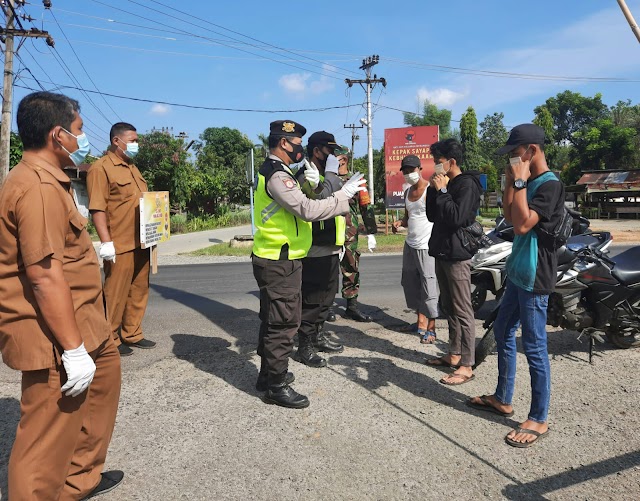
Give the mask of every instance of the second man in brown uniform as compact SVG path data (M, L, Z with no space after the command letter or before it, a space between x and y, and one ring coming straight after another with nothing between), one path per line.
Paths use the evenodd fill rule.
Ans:
M101 242L99 253L104 261L105 282L104 289L109 318L115 342L121 355L130 355L133 351L130 346L147 349L155 347L155 342L145 339L142 330L142 322L147 305L149 288L150 254L148 249L141 249L139 231L139 200L142 192L147 191L147 183L133 161L138 149L138 137L135 127L127 123L121 122L113 125L110 132L110 146L108 152L91 166L87 178L90 211Z

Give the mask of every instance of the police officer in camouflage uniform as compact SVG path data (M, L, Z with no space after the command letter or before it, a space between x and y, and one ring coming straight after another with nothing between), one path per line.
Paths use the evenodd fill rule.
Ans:
M360 322L372 322L372 317L360 311L357 300L359 292L360 281L359 264L360 253L358 249L358 233L365 233L368 237L368 248L371 253L376 246L375 236L377 229L373 205L360 205L360 192L350 200L350 212L346 216L346 227L345 252L340 264L342 275L342 296L347 302L345 316ZM339 162L339 175L344 182L352 175L348 172L350 151L347 147L342 146L334 152ZM359 225L358 214L362 215L363 225Z

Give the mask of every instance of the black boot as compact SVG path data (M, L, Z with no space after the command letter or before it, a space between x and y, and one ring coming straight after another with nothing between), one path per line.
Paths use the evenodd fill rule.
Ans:
M318 355L315 351L311 340L306 334L299 333L299 342L298 349L293 359L310 367L317 368L326 367L326 360Z
M266 391L268 388L268 374L265 369L265 372L260 372L255 386L256 390L262 392ZM288 385L295 381L295 375L291 372L287 372L286 375L285 381Z
M327 321L330 322L335 322L336 320L336 316L332 305L328 310Z
M313 344L315 348L319 351L331 353L340 353L344 351L344 346L331 340L330 337L330 331L324 331L324 324L319 324L317 327L317 332L313 339Z
M361 312L358 307L357 298L351 298L347 300L347 306L345 316L359 322L372 322L372 317Z
M268 387L263 398L264 402L267 403L289 408L295 408L297 409L309 407L309 401L307 397L298 393L286 383L287 373L282 373L284 374L269 377Z

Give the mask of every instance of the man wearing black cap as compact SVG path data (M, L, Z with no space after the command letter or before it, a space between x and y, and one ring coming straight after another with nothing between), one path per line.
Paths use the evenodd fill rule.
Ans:
M429 245L429 254L436 258L436 274L440 290L440 302L447 319L449 330L449 353L442 357L427 361L428 365L451 367L456 370L439 381L447 385L460 385L472 380L474 376L472 368L475 361L475 321L471 298L471 259L473 255L462 243L460 235L462 228L467 227L474 223L479 206L482 189L477 171L462 171L463 159L463 147L456 139L448 139L432 144L431 150L435 163L435 174L431 179L427 194L427 218L434 223Z
M339 256L345 240L346 226L345 217L341 215L334 218L312 223L312 244L308 254L303 260L302 285L302 316L298 334L299 346L294 359L310 367L318 368L326 366L326 360L316 352L340 353L345 349L342 345L331 340L329 332L324 330L324 324L338 289L339 281ZM312 194L312 198L325 199L341 189L343 183L338 174L338 162L333 152L338 146L333 135L325 131L317 131L308 138L307 155L313 168L317 168L321 176L321 183Z
M429 242L433 228L433 223L428 220L426 212L426 199L429 183L421 174L421 166L420 159L414 155L407 155L401 162L401 170L406 183L410 185L405 194L405 213L403 219L394 222L393 227L394 234L401 225L408 228L403 251L402 276L401 282L404 291L407 307L411 309L417 313L417 333L422 344L433 344L436 340L436 319L438 315L438 291L434 257L429 254Z
M364 188L362 176L355 177L344 185L340 191L323 200L311 200L304 195L289 166L305 159L301 140L307 129L292 120L281 120L270 123L269 148L271 153L258 171L254 200L254 218L256 227L252 257L254 275L260 290L260 332L257 352L261 359L261 367L256 386L259 391L265 391L264 402L292 408L303 408L309 405L307 397L297 393L289 385L295 378L288 371L288 361L293 345L293 338L300 326L301 306L302 259L306 257L312 241L311 221L317 221L334 217L349 210L348 200Z
M513 415L512 401L516 371L516 333L518 326L522 326L522 345L530 367L532 399L528 419L504 437L508 444L520 448L529 447L548 433L547 419L550 396L550 367L547 346L546 320L549 294L556 288L557 256L553 241L547 236L553 233L562 215L564 200L564 186L548 168L544 152L545 135L542 128L532 124L524 124L513 128L506 145L496 152L501 155L510 154L510 165L505 168L506 182L504 197L505 218L513 224L515 235L512 252L506 264L507 284L498 315L494 323L494 330L498 352L498 384L494 394L471 398L469 405L506 416Z

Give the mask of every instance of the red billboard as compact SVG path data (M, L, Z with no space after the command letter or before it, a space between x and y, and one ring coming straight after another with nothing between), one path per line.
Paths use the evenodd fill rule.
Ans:
M434 163L429 147L439 139L439 126L419 126L417 127L409 127L385 129L385 169L386 189L385 204L387 209L403 209L405 205L403 196L404 192L409 186L405 181L400 169L402 159L408 155L415 155L420 158L422 169L421 173L424 178L428 179L434 174Z

